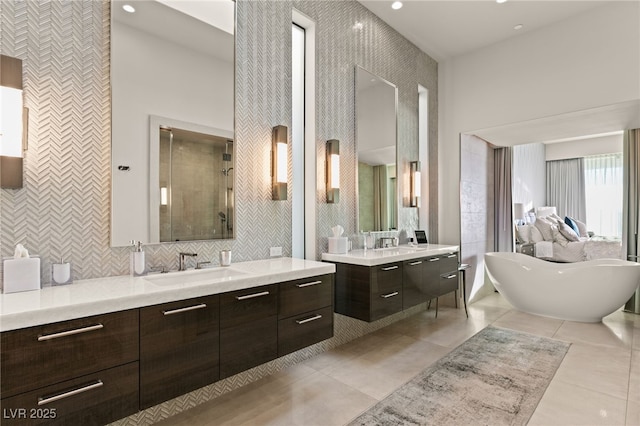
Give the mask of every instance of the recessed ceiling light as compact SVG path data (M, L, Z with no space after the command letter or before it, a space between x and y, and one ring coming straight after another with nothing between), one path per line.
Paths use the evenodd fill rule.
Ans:
M397 10L401 8L402 8L403 5L401 1L394 1L391 6L393 8L391 9Z
M504 3L508 0L496 0L497 3L502 4L500 3Z
M514 26L514 30L519 30L523 28L523 24L518 24Z
M135 8L131 5L130 4L126 4L122 6L124 7L123 8L126 12L133 13L135 12Z

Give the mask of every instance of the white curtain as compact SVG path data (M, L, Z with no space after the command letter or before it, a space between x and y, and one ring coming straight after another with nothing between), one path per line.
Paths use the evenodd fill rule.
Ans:
M609 154L584 157L585 190L586 196L586 223L589 229L597 235L621 237L622 233L623 180L623 170L622 153Z
M557 206L557 214L563 217L568 216L575 218L583 222L587 222L586 215L585 188L584 165L583 158L550 161L546 162L547 177L546 182L546 196L547 206Z
M373 166L374 187L373 191L374 195L374 230L384 231L389 230L388 205L387 200L387 165Z

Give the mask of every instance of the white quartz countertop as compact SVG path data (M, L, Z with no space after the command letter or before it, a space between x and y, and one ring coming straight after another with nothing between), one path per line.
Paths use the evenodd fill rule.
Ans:
M69 285L45 287L39 290L0 295L0 332L112 312L243 289L286 281L306 278L335 272L335 265L321 262L289 258L268 259L235 263L230 266L150 275L143 277L120 276L82 280L76 281Z
M455 252L459 250L459 245L433 244L424 244L417 246L402 245L395 247L364 250L363 249L353 250L345 254L338 254L322 253L322 260L330 262L343 263L365 266L374 266L392 262L402 261L431 256Z

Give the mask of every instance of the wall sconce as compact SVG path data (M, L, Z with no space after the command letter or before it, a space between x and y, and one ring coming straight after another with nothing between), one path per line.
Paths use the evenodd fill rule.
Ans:
M419 199L421 191L421 167L419 161L410 162L410 207L419 207Z
M327 141L326 148L326 195L327 203L339 203L340 171L339 140L332 139Z
M287 176L288 158L287 141L288 143L287 127L282 125L273 127L272 134L271 166L272 186L272 200L287 200Z
M22 60L0 54L0 108L1 112L0 117L0 188L18 189L23 187L23 152L26 146L26 129L28 110L23 105Z

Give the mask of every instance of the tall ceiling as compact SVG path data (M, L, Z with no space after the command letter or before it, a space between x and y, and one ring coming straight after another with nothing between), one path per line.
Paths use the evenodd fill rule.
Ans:
M439 62L500 42L512 37L547 26L603 5L609 1L555 0L538 0L534 1L518 0L510 0L500 4L493 0L404 0L402 8L395 10L391 9L392 0L358 0L366 7L410 41ZM523 25L520 30L513 29L518 24Z

